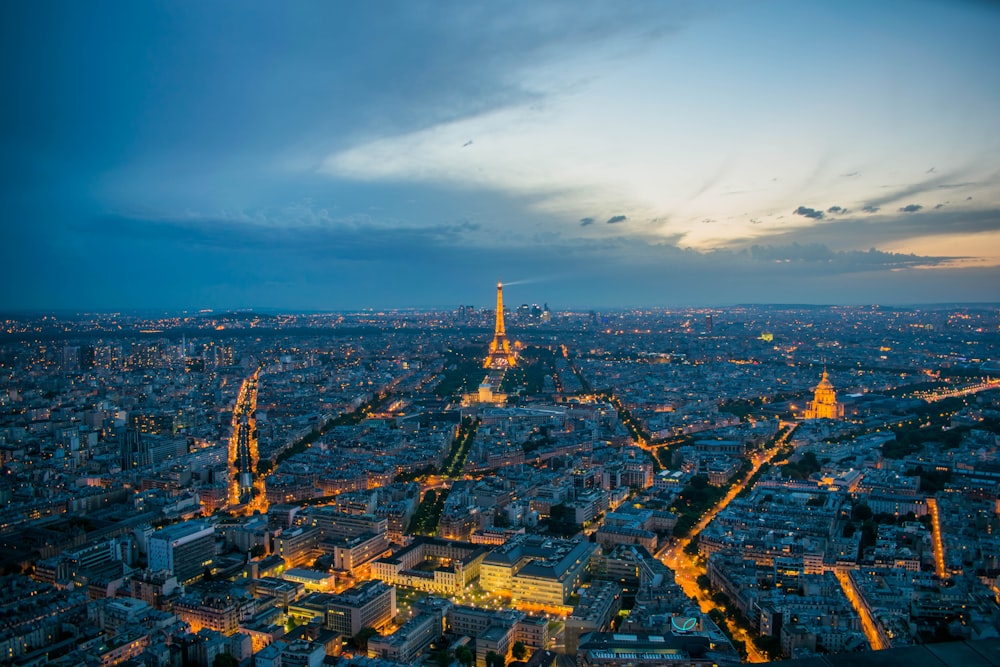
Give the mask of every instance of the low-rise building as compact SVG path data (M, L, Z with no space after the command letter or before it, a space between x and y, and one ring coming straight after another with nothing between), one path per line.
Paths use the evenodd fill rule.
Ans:
M484 559L481 568L481 587L505 597L509 597L515 605L550 607L564 607L570 595L578 586L583 576L588 570L592 559L599 549L598 545L586 541L566 540L534 535L518 535L491 553Z
M615 583L598 581L593 583L582 592L580 599L573 612L566 620L565 629L565 645L567 654L574 655L579 645L580 637L591 632L602 632L610 630L612 620L621 608L622 600L622 588Z

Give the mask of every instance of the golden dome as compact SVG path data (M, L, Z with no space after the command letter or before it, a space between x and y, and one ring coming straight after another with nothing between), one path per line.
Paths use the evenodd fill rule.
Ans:
M833 385L829 380L827 371L824 369L820 382L815 389L833 389Z

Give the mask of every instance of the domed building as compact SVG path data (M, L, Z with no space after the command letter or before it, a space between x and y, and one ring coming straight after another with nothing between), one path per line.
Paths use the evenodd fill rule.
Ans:
M804 414L805 419L839 419L844 417L844 406L837 401L835 389L829 379L827 371L824 369L820 383L814 388L814 400L809 402Z

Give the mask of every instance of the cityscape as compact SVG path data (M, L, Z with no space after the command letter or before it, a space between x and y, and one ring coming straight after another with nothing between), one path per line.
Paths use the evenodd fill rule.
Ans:
M243 311L182 313L152 317L124 313L7 317L0 347L3 577L2 661L14 665L402 665L720 665L788 659L814 661L920 649L946 662L962 654L995 661L1000 640L1000 308L970 305L919 308L765 306L565 312L543 304L505 305L502 282L493 302L453 309L284 315Z
M424 0L5 1L0 10L0 280L0 667L733 667L750 663L806 667L1000 667L1000 3L977 0L507 0L502 3Z

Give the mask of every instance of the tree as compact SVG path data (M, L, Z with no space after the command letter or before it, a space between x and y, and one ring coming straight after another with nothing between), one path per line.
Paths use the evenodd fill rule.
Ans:
M762 635L754 638L753 642L757 649L766 654L769 659L774 660L778 660L782 657L782 653L780 639L766 635Z
M451 663L451 656L446 647L433 652L432 657L433 659L439 667L448 667Z
M471 667L475 661L475 653L467 646L463 645L458 647L455 652L455 657L460 663L466 667Z
M505 657L493 651L486 652L485 661L486 667L506 667Z
M516 641L512 647L512 655L515 660L521 660L528 654L527 649L524 643L520 641Z
M362 627L353 639L355 645L361 653L367 654L368 642L370 638L379 634L378 631L371 627Z
M239 663L234 656L227 652L219 654L213 659L212 667L238 667Z

